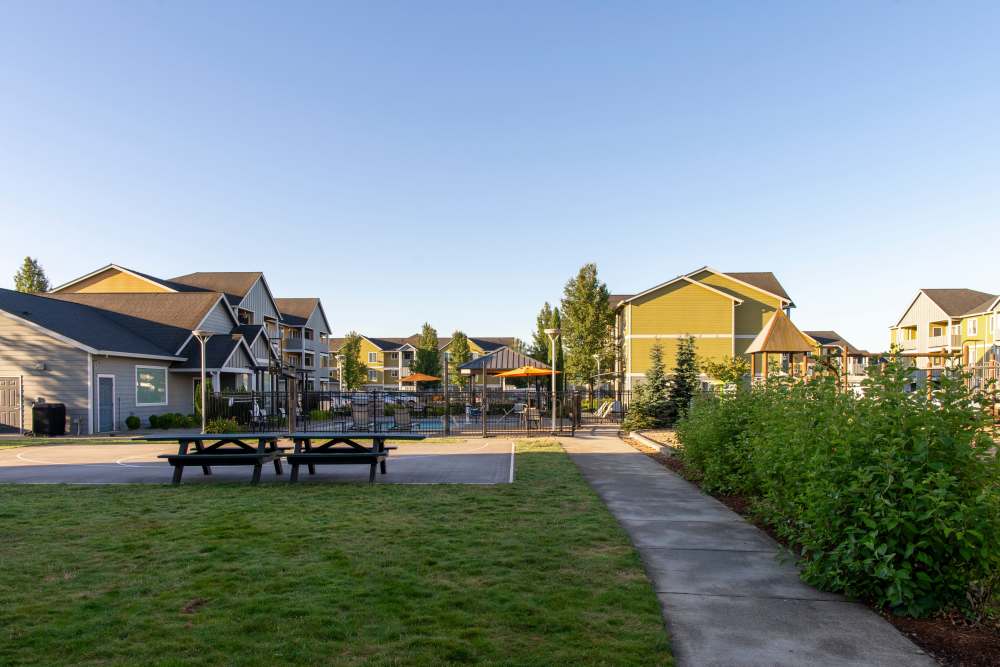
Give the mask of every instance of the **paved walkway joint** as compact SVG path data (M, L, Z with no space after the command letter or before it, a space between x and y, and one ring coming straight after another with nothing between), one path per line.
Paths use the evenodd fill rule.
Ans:
M839 665L921 666L937 664L886 621L861 604L848 601L840 595L821 592L801 582L790 554L763 532L673 472L613 436L603 435L560 440L572 459L627 532L640 553L661 604L678 665Z

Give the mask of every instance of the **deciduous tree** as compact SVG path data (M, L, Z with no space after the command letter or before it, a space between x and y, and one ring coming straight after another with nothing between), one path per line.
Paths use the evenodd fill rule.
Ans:
M361 347L362 337L356 332L352 331L348 333L338 354L342 356L340 371L340 375L344 390L353 391L361 388L367 380L368 370L367 366L361 359Z

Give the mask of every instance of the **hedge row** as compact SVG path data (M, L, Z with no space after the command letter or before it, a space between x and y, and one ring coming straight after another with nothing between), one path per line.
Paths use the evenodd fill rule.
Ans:
M924 616L946 607L973 608L990 597L1000 571L1000 493L996 447L989 435L980 398L968 391L960 373L946 374L931 392L905 392L911 372L895 361L866 379L863 396L838 390L832 379L797 384L779 380L731 395L698 399L677 427L685 464L701 476L702 486L709 492L742 494L753 499L755 511L798 551L804 580L818 587L889 607L903 615Z

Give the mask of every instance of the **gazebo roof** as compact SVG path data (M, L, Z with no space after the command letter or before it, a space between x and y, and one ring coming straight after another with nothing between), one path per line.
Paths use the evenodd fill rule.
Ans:
M509 348L505 347L496 351L461 364L458 368L459 372L466 374L474 372L481 373L485 367L486 374L496 374L525 366L530 366L545 369L551 368L542 362Z
M785 314L782 309L777 309L769 321L746 350L746 354L761 353L802 353L814 351L815 346L811 339L800 331Z

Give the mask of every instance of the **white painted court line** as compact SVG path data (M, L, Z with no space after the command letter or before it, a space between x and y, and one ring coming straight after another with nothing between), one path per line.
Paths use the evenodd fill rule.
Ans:
M146 464L124 463L122 462L130 459L139 458L144 455L134 455L121 458L115 461L115 464L126 467L143 468L162 468L168 464L164 463L158 464Z
M511 451L509 471L509 483L512 484L514 483L515 468L515 444L513 441L511 444Z

